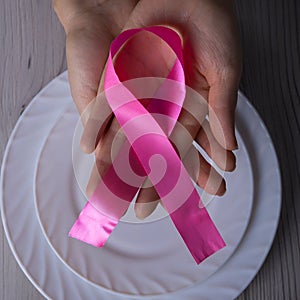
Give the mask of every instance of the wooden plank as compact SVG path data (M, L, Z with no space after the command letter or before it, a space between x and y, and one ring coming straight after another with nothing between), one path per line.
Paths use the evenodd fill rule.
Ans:
M299 149L300 143L300 63L299 59L300 47L300 23L299 19L300 11L299 1L249 1L244 0L236 2L239 17L244 54L244 70L241 84L241 88L257 109L267 126L272 138L279 158L282 175L283 192L282 205L282 213L277 235L271 251L264 265L254 280L239 299L300 299L300 243L299 236L300 214L300 153Z
M14 1L6 0L0 2L0 39L1 43L0 54L0 89L1 93L0 104L0 156L2 161L5 146L9 136L21 112L33 97L46 83L66 69L65 50L65 38L64 33L51 6L51 1L36 1L24 0ZM30 283L17 264L9 248L1 224L0 229L0 299L7 300L26 300L43 299L39 292Z

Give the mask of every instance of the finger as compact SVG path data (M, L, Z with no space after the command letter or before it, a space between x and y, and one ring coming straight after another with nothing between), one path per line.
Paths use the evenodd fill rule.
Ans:
M234 74L228 75L223 78L219 78L212 83L209 94L209 116L211 129L216 139L225 149L232 150L237 149L237 143L235 135L235 118L234 118L237 99L237 81Z
M234 154L230 151L223 148L217 141L211 131L211 129L207 120L202 123L202 126L197 135L195 140L202 148L215 163L219 168L225 171L233 171L235 168L235 164L236 162Z
M110 153L107 148L103 147L101 147L99 143L95 151L95 157L96 159L95 164L93 168L86 188L86 193L89 199L98 185L103 179L103 178L111 165Z
M191 147L183 160L183 163L187 171L193 180L203 189L209 194L216 195L220 196L224 194L226 190L226 186L224 178L210 165L196 149L195 147Z
M186 71L187 84L200 93L204 93L201 91L206 91L206 96L209 105L208 110L212 132L219 144L227 150L233 150L237 148L237 142L235 137L234 116L237 98L238 85L240 76L240 70L238 66L230 68L225 62L212 62L214 63L204 62L209 66L203 67L203 64L201 55L194 55L193 52L201 53L208 51L201 46L201 40L198 36L197 42L194 42L191 46L188 42L185 46L184 51L185 59L188 60ZM199 65L201 65L205 74L201 73ZM194 37L200 35L200 33L193 33ZM209 57L214 55L206 54ZM211 59L215 60L213 56Z
M199 152L200 168L198 177L196 180L197 184L204 190L208 193L212 195L216 195L221 196L226 192L226 184L224 178L204 159L200 153Z
M95 164L92 169L88 183L86 187L86 195L88 199L90 198L100 182L101 178L101 177L98 170L97 165Z
M154 211L158 204L160 200L160 198L155 189L151 184L151 183L148 177L143 184L140 190L134 207L135 213L137 217L138 218L142 220L149 216Z
M90 153L94 151L99 141L103 136L108 127L109 124L112 120L112 111L110 107L107 102L107 100L104 93L100 93L84 112L82 115L82 119L87 119L84 126L84 130L81 138L80 145L82 150L86 153Z
M237 148L237 142L235 137L234 122L234 114L236 105L238 88L241 72L241 58L234 17L231 12L227 12L221 20L219 25L223 24L224 28L216 26L214 26L215 20L212 13L208 18L207 23L203 24L207 31L203 30L196 19L194 21L198 26L191 27L185 32L184 57L186 62L186 77L190 86L197 90L199 85L206 80L207 84L209 111L210 125L213 133L216 139L221 146L228 150L233 150Z
M185 100L178 119L170 136L170 139L178 152L181 158L185 157L185 156L192 144L200 128L203 121L204 121L208 111L207 108L207 102L205 98L205 92L206 91L202 90L202 95L194 90L187 87Z
M211 37L206 37L204 33L198 30L189 32L189 41L185 46L185 55L186 59L193 63L188 64L187 73L187 78L189 79L191 86L197 90L197 86L203 75L207 81L208 97L208 106L210 124L213 134L220 145L228 150L233 150L237 148L237 143L235 135L234 116L237 99L237 94L241 70L241 61L235 35L230 31L228 39L223 40L221 33L216 33L219 38L216 40ZM232 51L228 50L228 40L232 41L233 47Z
M115 118L111 121L110 129L100 140L95 150L95 160L96 169L91 174L87 187L87 194L91 194L102 179L103 177L111 166L117 154L120 150L125 140L125 136L118 123ZM98 174L95 174L95 171L97 171Z

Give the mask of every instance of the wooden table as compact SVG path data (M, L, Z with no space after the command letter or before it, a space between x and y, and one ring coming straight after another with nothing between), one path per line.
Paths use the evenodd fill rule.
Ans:
M296 0L260 0L238 0L237 11L239 16L244 52L244 70L240 88L254 105L267 125L275 146L281 166L283 190L281 218L276 238L268 258L254 280L238 299L275 300L280 299L300 299L300 167L300 14L300 2ZM1 93L0 104L0 155L2 159L7 140L19 116L35 94L49 81L66 69L65 48L65 38L64 33L51 7L51 1L31 0L1 0L0 5L0 89ZM6 300L25 299L42 299L42 297L29 282L18 266L8 246L2 227L0 225L0 299Z

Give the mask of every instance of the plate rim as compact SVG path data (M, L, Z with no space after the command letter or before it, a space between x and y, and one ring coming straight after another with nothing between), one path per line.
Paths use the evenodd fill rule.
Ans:
M67 268L81 279L87 283L93 286L106 292L110 292L121 296L126 294L135 297L145 297L149 296L156 297L166 295L174 295L180 292L185 289L194 288L206 280L220 269L231 257L235 252L239 246L247 230L251 217L253 210L254 196L255 192L254 181L254 174L252 168L249 173L249 177L251 188L252 194L251 198L251 202L247 211L247 219L241 234L237 240L237 242L229 254L217 269L212 272L204 279L197 280L193 282L189 285L182 287L173 291L162 293L145 294L142 295L134 294L118 291L113 290L90 279L86 277L80 272L66 261L65 261L60 252L55 246L51 240L41 219L37 197L37 180L39 172L39 163L44 152L47 144L48 138L51 133L55 128L63 117L65 112L66 113L70 112L73 113L71 105L60 114L60 115L49 131L46 139L44 139L38 152L37 157L37 162L33 168L34 170L33 191L34 201L33 199L36 214L39 225L43 233L44 237L49 245L51 249L59 259ZM251 158L245 142L243 136L238 128L236 128L241 140L245 153L247 164L252 165ZM74 136L72 144L74 146ZM80 122L80 118L76 123ZM81 188L78 189L82 192Z
M10 148L13 143L16 133L24 117L28 111L45 90L49 88L55 81L57 79L65 76L65 72L56 77L45 86L32 100L26 108L24 112L18 120L9 138L4 154L2 162L1 171L1 179L0 186L1 198L0 205L2 221L6 237L9 245L12 251L17 262L24 273L30 281L44 297L49 298L49 297L43 290L35 281L26 269L22 263L14 247L7 223L6 217L4 213L3 193L3 189L5 166L7 163ZM274 163L276 167L276 176L278 180L279 184L279 199L277 208L276 212L276 216L275 226L272 226L272 233L270 234L271 238L268 246L264 250L264 254L260 256L260 260L257 262L257 266L256 270L251 278L244 285L241 290L242 292L247 285L251 282L256 275L261 266L265 260L270 250L274 240L276 232L278 228L279 218L281 209L282 187L280 168L278 159L276 151L272 140L263 121L259 116L255 108L251 105L249 101L245 101L246 104L252 111L260 121L259 123L263 130L265 135L268 140L268 144L274 154ZM243 97L241 98L247 99L240 91L239 93ZM142 296L147 299L147 296ZM231 257L229 260L233 259ZM241 242L242 243L244 237Z

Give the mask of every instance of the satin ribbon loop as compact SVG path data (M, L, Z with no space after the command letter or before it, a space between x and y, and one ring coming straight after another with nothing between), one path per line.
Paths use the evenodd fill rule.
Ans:
M181 39L177 33L169 28L161 26L155 26L147 28L135 29L122 32L112 43L108 59L104 83L105 96L127 139L107 172L99 184L72 228L69 235L98 247L103 246L114 228L126 210L147 175L159 195L177 230L197 263L198 263L226 245L205 208L199 208L200 197L189 175L168 138L176 123L185 98L185 80ZM133 36L141 31L145 31L155 34L168 44L177 56L175 62L166 80L163 81L151 100L148 106L144 107L125 84L120 81L113 63L113 58L127 41ZM155 114L164 116L163 121L159 121ZM127 158L128 162L130 156L130 164L123 163ZM122 178L118 177L122 172Z

